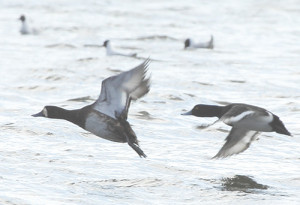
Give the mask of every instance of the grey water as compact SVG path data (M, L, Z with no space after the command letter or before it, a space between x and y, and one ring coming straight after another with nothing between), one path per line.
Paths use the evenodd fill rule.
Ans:
M300 125L300 4L298 0L275 1L234 0L222 1L195 0L153 1L116 0L112 1L80 0L71 1L51 0L38 1L2 0L0 4L0 150L0 204L201 204L300 204ZM103 79L134 67L149 57L153 59L149 66L152 84L149 94L131 105L128 119L137 134L141 147L149 158L142 159L126 144L113 143L97 137L66 121L31 117L46 105L55 105L70 109L80 108L93 102L98 97ZM180 114L200 103L223 105L232 102L247 103L263 107L278 115L294 137L262 132L258 141L253 143L248 150L238 155L219 160L211 160L221 147L230 128L221 123L205 128L217 119L180 116ZM199 42L209 41L211 35L215 36L215 49L184 50L184 40L189 37ZM137 52L139 57L106 56L105 49L99 46L108 38L115 49L126 53ZM21 25L18 19L21 14L26 14L28 26L38 31L37 35L20 35L19 30Z

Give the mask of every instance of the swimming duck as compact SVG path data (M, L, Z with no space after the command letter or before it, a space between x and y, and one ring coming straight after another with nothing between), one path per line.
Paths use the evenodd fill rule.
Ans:
M114 51L112 48L110 40L105 40L107 41L104 41L103 45L106 49L106 53L108 56L115 55L123 56L132 57L136 57L137 55L137 53L131 53L125 54Z
M146 157L146 156L139 146L136 134L135 133L127 120L129 107L132 100L136 100L142 97L149 92L150 86L150 78L146 78L146 75L149 59L148 59L138 66L130 70L108 78L103 81L99 98L92 104L76 110L68 110L54 106L45 106L42 111L31 116L38 117L42 117L67 120L100 137L115 142L128 143L129 146L137 152L140 157Z
M202 43L196 43L191 39L189 38L185 40L184 45L184 49L195 48L202 48L213 49L214 47L214 40L212 34L211 37L210 41Z
M21 26L20 33L24 35L29 34L29 32L26 21L25 15L21 15L19 19L20 20L22 25Z
M235 103L225 106L208 105L200 104L196 105L192 110L181 115L193 115L199 117L216 117L220 118L215 122L222 121L227 125L232 126L232 128L229 134L226 138L226 142L217 154L212 158L224 158L236 154L238 154L244 151L250 146L251 142L257 139L259 132L275 132L286 135L291 136L291 134L285 127L283 123L279 118L279 117L267 110L266 109L251 105L238 103Z
M29 29L27 25L25 15L21 15L19 19L21 22L21 26L20 33L24 35L31 34L36 34L39 32L35 29Z

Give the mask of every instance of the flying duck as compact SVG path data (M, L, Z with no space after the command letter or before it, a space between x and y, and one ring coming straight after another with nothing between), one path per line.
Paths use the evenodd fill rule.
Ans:
M132 100L136 100L142 97L150 91L150 78L146 78L147 68L150 60L148 59L138 66L130 70L108 78L103 81L99 98L92 104L76 110L68 110L54 106L45 106L42 111L31 116L38 117L42 117L67 120L100 137L115 142L125 143L127 142L129 146L137 152L140 157L146 157L146 156L139 146L136 134L135 133L127 120L129 107Z
M251 105L238 103L235 103L225 106L208 105L200 104L196 105L192 110L181 115L193 115L199 117L218 117L219 119L215 122L222 121L226 124L233 127L225 140L226 142L217 154L212 158L224 158L236 154L238 154L246 150L250 145L252 141L256 140L259 133L262 132L278 132L276 133L292 136L290 132L286 129L283 123L278 116L263 108Z
M121 56L132 57L136 57L137 55L137 53L125 53L127 54L117 52L113 50L111 44L110 40L105 40L107 41L104 41L103 45L106 49L106 52L107 56L117 55Z
M214 40L213 35L211 35L211 39L208 42L196 43L191 39L189 38L185 40L184 45L184 49L197 48L202 48L213 49L214 47Z

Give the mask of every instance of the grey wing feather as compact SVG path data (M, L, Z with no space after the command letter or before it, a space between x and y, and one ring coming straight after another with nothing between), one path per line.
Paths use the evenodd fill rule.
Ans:
M236 154L238 154L246 150L250 146L251 142L255 140L259 132L245 129L237 128L233 127L230 132L226 139L226 142L217 154L212 158L223 158Z
M136 100L141 97L148 93L150 88L150 79L146 77L147 69L149 62L149 58L143 62L143 63L136 67L130 70L108 78L103 81L100 95L98 99L93 106L94 109L111 117L115 118L119 116L125 112L127 116L127 114L131 99Z

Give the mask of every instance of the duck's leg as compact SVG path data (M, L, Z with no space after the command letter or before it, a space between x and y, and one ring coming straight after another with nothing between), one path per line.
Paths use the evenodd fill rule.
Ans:
M121 124L124 129L122 134L126 136L126 139L129 146L138 153L139 156L142 157L146 158L147 157L145 153L143 152L139 146L136 135L135 134L130 125L126 119L123 117L127 115L122 115L118 117L118 118L121 123Z
M143 157L145 158L148 156L139 148L141 147L138 147L135 143L131 142L130 141L128 136L126 134L126 137L128 141L128 145L138 153L141 158Z

